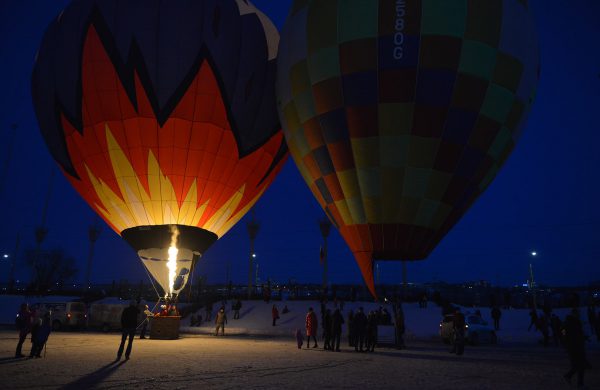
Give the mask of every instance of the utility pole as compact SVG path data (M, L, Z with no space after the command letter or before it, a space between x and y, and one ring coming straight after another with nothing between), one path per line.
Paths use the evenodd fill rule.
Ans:
M403 301L406 301L407 295L407 271L406 260L402 260L402 265L403 285Z
M259 223L254 219L254 215L252 212L252 218L247 224L247 229L250 241L249 264L248 280L247 297L250 300L252 296L253 278L253 261L256 256L254 247L254 243L260 227Z
M90 243L88 259L86 277L86 282L82 289L84 293L91 287L91 273L95 242L96 242L99 236L101 231L95 222L94 225L90 226L88 231L88 235Z
M323 251L322 255L323 271L323 277L322 286L324 290L327 286L327 276L328 271L327 266L327 260L328 254L327 239L330 233L331 227L331 223L326 217L319 222L319 226L323 239Z
M533 267L532 263L534 258L537 256L537 252L532 250L531 255L531 259L529 264L530 278L530 287L533 297L532 303L533 305L533 309L537 311L536 296L535 282L534 280Z
M8 290L10 294L13 290L14 286L14 273L18 254L20 243L20 232L17 232L15 247L15 249L12 255L8 281L9 282L8 286Z
M9 126L11 131L5 156L2 169L2 175L0 178L0 195L4 190L5 186L12 157L13 151L14 142L16 137L16 133L18 128L18 124L14 123Z
M38 273L39 260L41 248L41 245L47 235L48 231L46 227L46 220L48 207L50 198L52 193L55 171L54 167L51 171L48 187L47 193L45 199L44 207L42 213L42 218L41 223L39 227L35 229L36 247L35 255L34 257L33 272L35 280L35 288L38 292L40 288L40 276Z
M256 272L255 279L255 283L258 287L259 281L259 265L260 264L256 263Z

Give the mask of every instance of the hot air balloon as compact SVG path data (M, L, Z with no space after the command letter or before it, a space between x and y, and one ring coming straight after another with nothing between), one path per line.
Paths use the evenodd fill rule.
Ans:
M36 59L32 79L33 100L42 135L51 153L74 188L101 217L136 250L143 263L168 296L173 297L184 287L194 262L247 212L271 183L286 159L287 151L277 114L274 87L278 32L266 16L246 0L170 0L75 0L48 26Z
M536 35L526 1L514 0L337 0L295 0L282 33L279 50L277 90L280 118L291 155L312 192L351 249L373 295L373 260L416 260L425 259L491 182L515 146L532 103L539 77L539 56Z

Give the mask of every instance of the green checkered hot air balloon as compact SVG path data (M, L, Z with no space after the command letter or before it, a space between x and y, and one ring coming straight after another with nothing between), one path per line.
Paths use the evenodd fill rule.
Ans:
M539 75L539 51L532 18L526 0L295 0L282 33L278 62L278 105L286 139L296 164L313 193L353 252L369 287L374 295L372 260L416 260L425 258L456 223L491 182L515 146L534 98Z

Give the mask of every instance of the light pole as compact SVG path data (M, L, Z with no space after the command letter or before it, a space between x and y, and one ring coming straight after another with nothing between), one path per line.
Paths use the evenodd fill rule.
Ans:
M83 287L84 292L89 289L91 285L90 279L91 275L92 263L94 251L94 246L99 236L101 231L97 224L93 224L95 225L90 226L88 231L88 235L90 244L87 267L86 278L86 283Z
M331 227L331 222L325 218L319 221L319 226L323 239L323 250L322 254L323 272L323 277L322 286L324 290L327 286L327 262L328 252L327 243L327 239L330 233Z
M20 231L17 233L15 245L15 249L12 255L9 274L8 283L8 291L9 293L13 291L14 285L14 275L15 267L19 249L20 243Z
M0 178L0 194L2 194L5 187L6 180L7 178L11 160L12 159L13 149L15 141L16 133L18 129L18 124L14 123L10 125L10 135L3 165L2 170L2 175Z
M533 309L537 311L536 298L535 284L534 280L533 267L533 259L535 259L537 255L537 251L533 251L529 254L531 255L529 266L530 276L530 288L532 292L533 296L533 302L532 300L533 305Z
M40 290L40 284L41 282L38 268L39 266L39 259L41 250L41 246L46 236L47 236L48 230L46 227L46 220L49 202L50 198L52 194L55 171L53 168L50 173L50 177L49 181L42 214L42 220L40 225L35 229L36 247L34 258L33 272L34 274L34 284L36 292Z
M247 229L250 241L249 264L248 282L247 297L249 301L252 295L253 277L253 261L256 256L254 249L254 242L259 230L260 226L258 222L254 219L254 215L252 215L252 219L247 223Z
M259 265L260 264L256 263L256 272L255 279L255 283L258 287L259 281Z

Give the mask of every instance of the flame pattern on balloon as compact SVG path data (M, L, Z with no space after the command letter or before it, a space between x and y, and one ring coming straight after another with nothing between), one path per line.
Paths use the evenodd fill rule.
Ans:
M83 83L84 131L80 133L63 117L67 146L79 178L67 176L74 187L117 233L134 226L173 224L195 226L213 232L220 237L236 223L258 199L270 183L276 172L261 182L262 176L255 174L256 170L267 172L283 138L281 133L274 136L263 148L239 160L235 139L229 125L217 82L208 61L203 62L196 78L173 112L172 116L161 128L152 113L150 104L140 83L136 81L137 95L137 114L118 78L117 74L95 31L91 28L83 50ZM106 120L107 110L126 119ZM106 89L97 90L100 83L104 83Z

